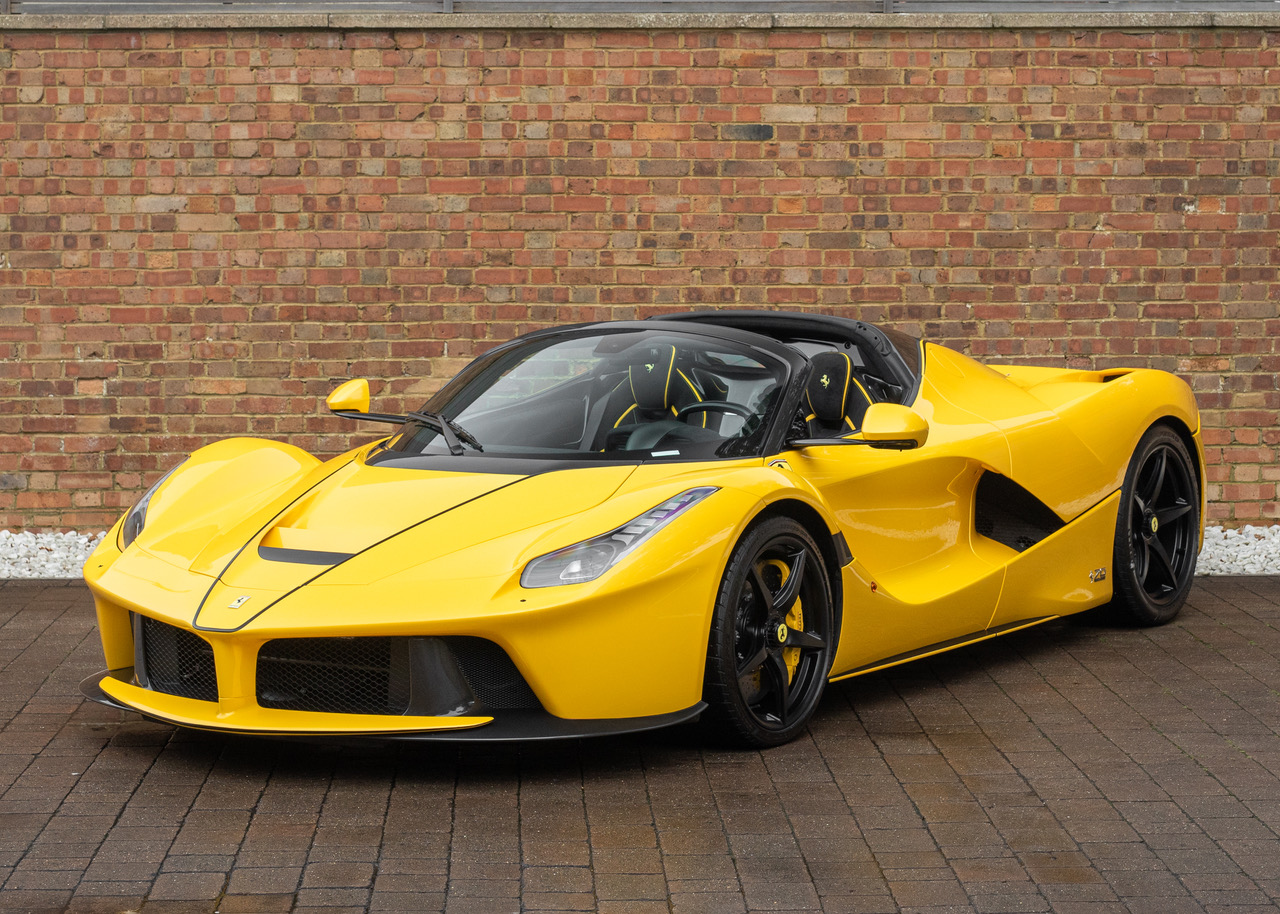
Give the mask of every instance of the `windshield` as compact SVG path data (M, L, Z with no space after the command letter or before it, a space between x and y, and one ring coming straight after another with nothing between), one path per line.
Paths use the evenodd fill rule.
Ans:
M487 356L442 391L387 446L402 455L451 452L437 422L428 421L427 408L449 423L472 455L632 461L654 458L690 460L759 455L787 374L786 364L750 346L693 334L643 330L608 331L597 329L538 337Z

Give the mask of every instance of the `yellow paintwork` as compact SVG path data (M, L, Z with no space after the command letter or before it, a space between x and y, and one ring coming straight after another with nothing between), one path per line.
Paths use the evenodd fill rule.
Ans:
M347 381L342 384L331 393L326 400L326 404L331 411L350 411L362 413L369 413L370 399L370 389L368 380L361 378Z
M854 559L839 571L841 632L831 678L901 662L901 655L981 640L1005 630L1090 608L1111 599L1111 577L1092 583L1090 572L1109 568L1121 482L1143 431L1159 419L1182 425L1191 436L1204 479L1198 417L1190 389L1171 375L1147 370L1084 372L1015 367L990 368L941 347L926 345L920 393L909 407L875 403L867 412L862 435L919 439L912 451L822 445L749 459L572 468L532 476L393 469L364 463L374 444L323 463L291 446L245 438L226 441L199 450L154 494L143 531L123 553L114 530L85 565L109 670L133 666L132 611L199 632L212 646L219 679L219 702L175 698L108 677L101 686L114 700L158 718L189 726L280 733L387 733L484 725L488 717L414 718L268 710L256 706L254 674L257 648L272 638L368 635L469 635L490 639L505 649L551 715L576 719L635 717L677 712L699 702L713 605L731 550L753 519L781 504L803 505L817 521L815 537L843 536ZM531 559L611 530L696 485L718 488L601 577L588 583L528 589L520 586L520 572ZM1039 498L1066 523L1061 530L1021 553L975 533L973 521L976 483L985 470L1007 475ZM258 547L356 554L335 566L263 561ZM348 381L329 398L331 408L368 411L368 386Z

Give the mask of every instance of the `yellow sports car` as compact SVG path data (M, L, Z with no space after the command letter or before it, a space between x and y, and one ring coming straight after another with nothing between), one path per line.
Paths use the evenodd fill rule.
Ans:
M719 739L750 746L778 745L805 730L827 683L999 635L1112 601L1142 624L1162 623L1176 615L1190 587L1201 536L1204 459L1196 404L1187 385L1167 373L1140 369L1077 370L983 365L948 349L858 321L798 313L709 312L549 329L520 337L478 358L421 408L404 416L370 412L367 381L342 383L327 400L338 415L396 425L391 436L324 462L286 443L241 438L202 447L159 481L115 527L86 564L108 669L82 684L88 697L174 725L257 734L325 734L467 740L539 739L637 731L697 719Z

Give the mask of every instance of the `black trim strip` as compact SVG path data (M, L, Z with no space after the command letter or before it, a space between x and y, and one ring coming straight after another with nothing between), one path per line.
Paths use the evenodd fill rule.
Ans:
M902 664L913 660L1016 630L1060 618L1059 614L1021 620L992 628L981 630L878 660L850 670L834 674L829 678L834 679L847 678L888 667Z
M837 532L833 539L839 565L841 567L849 565L854 559L843 532Z
M329 552L297 549L280 547L270 547L258 545L258 554L263 560L284 563L319 565L334 565L353 557L354 553Z
M527 477L564 470L625 465L638 466L649 461L647 454L626 459L600 458L598 454L570 454L551 457L513 456L488 456L482 453L468 452L461 455L417 453L408 455L387 449L366 458L365 465L401 469L516 475ZM709 458L697 458L704 462Z
M142 628L143 622L142 614L130 611L129 615L134 647L134 667L129 669L131 680L135 680L141 687L150 689L151 686L147 672L143 632Z
M378 422L390 424L402 424L406 421L406 417L400 415L353 411L349 410L330 410L335 415L343 418Z

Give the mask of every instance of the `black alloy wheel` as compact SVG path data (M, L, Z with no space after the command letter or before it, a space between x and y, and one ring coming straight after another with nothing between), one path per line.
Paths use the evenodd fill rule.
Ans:
M1143 626L1162 624L1174 618L1184 603L1192 583L1200 542L1200 489L1197 469L1182 439L1169 427L1157 424L1143 436L1128 467L1121 497L1114 548L1114 604Z
M786 517L773 517L752 528L737 545L723 577L710 633L704 695L708 708L703 720L734 745L762 748L790 741L806 727L821 698L835 649L831 590L820 550L802 525Z

